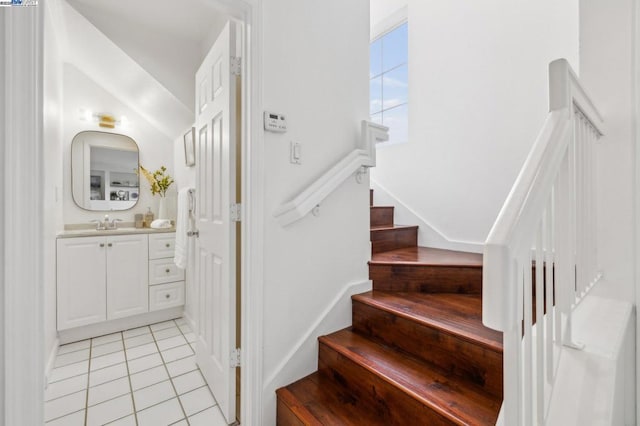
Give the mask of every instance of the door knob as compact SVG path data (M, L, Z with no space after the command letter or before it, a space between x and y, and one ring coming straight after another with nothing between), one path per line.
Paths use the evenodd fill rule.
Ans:
M170 297L170 294L166 294L165 297L167 299L171 298Z
M166 273L170 273L170 269L167 268L165 271Z
M168 243L166 243L166 247L169 248L170 246L170 244Z

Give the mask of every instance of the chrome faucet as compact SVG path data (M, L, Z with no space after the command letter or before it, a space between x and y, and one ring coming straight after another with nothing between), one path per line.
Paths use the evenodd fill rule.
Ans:
M120 219L112 219L110 223L107 223L107 228L105 229L109 229L113 230L117 229L117 222L122 222L122 220Z

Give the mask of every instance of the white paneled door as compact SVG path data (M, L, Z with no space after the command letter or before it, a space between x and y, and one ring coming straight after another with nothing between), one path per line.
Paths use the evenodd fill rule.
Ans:
M235 207L236 199L236 93L239 77L231 71L235 60L236 33L234 23L229 21L204 60L196 74L196 165L197 223L199 234L196 247L196 284L199 294L196 354L197 361L228 423L233 423L236 419L235 365L232 360L236 342L236 226L230 211Z

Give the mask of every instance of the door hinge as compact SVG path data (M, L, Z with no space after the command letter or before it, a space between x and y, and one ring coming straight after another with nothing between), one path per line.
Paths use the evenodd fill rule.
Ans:
M231 74L233 75L240 76L241 72L242 62L240 57L233 57L233 55L230 59L230 66Z
M241 203L235 203L230 205L230 215L231 221L235 222L239 222L242 220L241 213L242 207Z
M239 348L235 348L235 349L231 351L230 358L230 366L231 368L240 367L241 365L241 349Z

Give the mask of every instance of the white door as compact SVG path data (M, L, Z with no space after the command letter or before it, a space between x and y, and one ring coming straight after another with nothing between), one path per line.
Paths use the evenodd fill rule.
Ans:
M197 330L196 359L227 422L232 423L236 420L235 409L235 368L231 360L236 341L236 225L232 220L231 209L236 200L236 81L238 77L231 72L231 58L235 56L235 24L229 21L196 73L196 165L197 223L199 234L196 246L196 277L199 299Z
M80 237L78 238L62 238L57 240L57 329L61 330L106 321L106 239L102 237Z
M107 319L110 320L148 312L148 235L123 235L107 237Z

